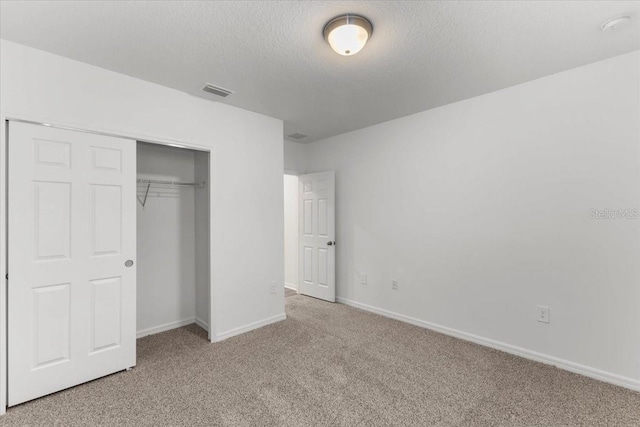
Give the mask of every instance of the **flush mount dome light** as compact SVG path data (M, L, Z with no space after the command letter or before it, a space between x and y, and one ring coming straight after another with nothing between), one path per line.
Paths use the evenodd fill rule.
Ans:
M370 21L364 17L358 15L346 14L337 17L328 22L323 29L323 35L334 51L343 56L350 56L359 52L365 45L372 33L372 25Z
M627 23L631 20L631 16L622 16L614 18L613 18L606 21L601 25L601 28L603 32L610 31L612 31L623 25Z

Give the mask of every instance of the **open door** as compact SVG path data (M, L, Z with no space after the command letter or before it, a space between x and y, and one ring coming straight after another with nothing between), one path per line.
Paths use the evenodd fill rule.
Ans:
M299 237L300 241L299 264L299 289L300 293L335 303L335 175L333 171L299 175Z
M133 262L136 252L136 141L10 121L8 147L8 402L11 406L134 366L136 357L136 268Z

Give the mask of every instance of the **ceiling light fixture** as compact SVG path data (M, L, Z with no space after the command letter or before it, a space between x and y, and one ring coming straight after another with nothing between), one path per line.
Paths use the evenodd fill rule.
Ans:
M323 30L323 34L325 39L336 53L345 56L350 56L359 52L365 45L371 36L373 28L371 22L366 18L358 15L346 14L337 17L329 21L325 26Z
M603 32L615 30L618 26L628 23L631 19L631 17L629 16L621 16L619 17L613 18L608 20L603 23L602 22L601 28Z

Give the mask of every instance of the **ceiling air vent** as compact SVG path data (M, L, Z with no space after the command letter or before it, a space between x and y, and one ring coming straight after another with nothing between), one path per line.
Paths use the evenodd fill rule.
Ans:
M223 97L227 97L229 95L234 93L233 91L207 83L203 88L202 90L209 93L219 96Z
M308 135L300 133L295 133L288 135L288 137L294 139L299 140L307 137Z

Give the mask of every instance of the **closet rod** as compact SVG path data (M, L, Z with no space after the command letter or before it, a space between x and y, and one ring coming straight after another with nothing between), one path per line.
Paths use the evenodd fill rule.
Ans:
M181 186L192 186L202 188L205 186L205 182L195 182L173 181L158 180L150 179L137 179L137 183L141 184L152 185L158 185Z
M147 201L150 189L152 185L164 186L175 187L184 187L205 188L205 182L195 183L197 182L171 181L148 179L144 179L138 178L136 183L146 185L146 189L145 194L143 199L137 196L138 201L139 201L144 209Z

